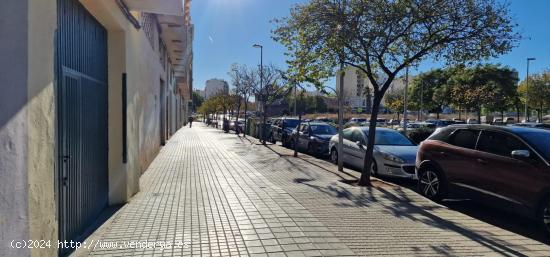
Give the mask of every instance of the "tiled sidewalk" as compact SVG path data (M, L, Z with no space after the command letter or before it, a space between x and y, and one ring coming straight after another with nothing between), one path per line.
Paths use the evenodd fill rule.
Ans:
M287 157L292 151L276 146L264 147L238 137L198 125L192 129L184 128L171 139L141 179L141 192L86 241L102 242L94 249L80 249L74 255L111 256L302 256L384 256L550 256L550 247L482 222L428 201L409 190L391 186L376 189L358 188L337 181L353 178L353 174L339 173L334 166L310 157L297 158ZM130 242L171 242L177 244L170 247L140 247L124 245Z
M334 256L355 255L351 250L330 232L328 228L283 190L267 180L253 167L236 154L227 150L223 143L235 144L236 140L224 141L220 135L196 125L193 129L183 128L171 139L143 176L141 180L141 191L108 222L86 240L89 245L99 241L99 246L94 249L81 249L73 255L112 256L179 256L183 255L206 256ZM172 242L175 247L141 247L147 242ZM139 242L140 246L129 246L128 242Z

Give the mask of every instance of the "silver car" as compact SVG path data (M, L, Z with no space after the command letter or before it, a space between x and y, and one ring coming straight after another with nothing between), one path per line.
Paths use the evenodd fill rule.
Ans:
M392 129L382 128L376 128L374 152L374 161L371 169L371 174L375 176L380 175L414 179L416 155L418 151L418 146L399 132ZM348 165L361 169L364 164L364 158L366 150L366 144L369 127L352 127L343 130L344 137L343 142L343 162ZM334 135L330 140L329 147L331 161L336 164L338 161L338 135Z

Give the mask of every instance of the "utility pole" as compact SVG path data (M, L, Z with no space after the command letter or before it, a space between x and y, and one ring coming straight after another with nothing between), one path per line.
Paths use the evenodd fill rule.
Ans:
M259 98L263 120L261 124L260 131L260 141L265 145L266 145L266 141L264 133L264 129L266 121L265 104L263 93L263 46L258 44L254 44L253 47L256 48L260 48L260 88L259 92L260 100Z
M529 67L530 61L533 61L537 59L535 58L527 58L527 69L526 82L525 99L525 122L529 122L529 115L530 117L528 110L528 98L529 80Z

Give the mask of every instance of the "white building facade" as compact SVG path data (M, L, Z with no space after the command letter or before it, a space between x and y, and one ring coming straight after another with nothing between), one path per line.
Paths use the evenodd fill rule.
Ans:
M354 67L349 67L345 69L344 80L344 88L343 92L344 106L349 107L354 112L363 113L365 112L369 113L371 109L372 105L374 91L371 83L366 74L362 71ZM394 80L387 92L402 90L405 86L405 81L404 77L399 77ZM336 76L336 89L339 90L340 86L340 78ZM383 99L381 103L381 108L384 108L385 100ZM408 81L412 81L412 77L410 77ZM383 81L379 82L383 84Z
M207 81L206 82L204 93L205 99L208 99L214 96L222 94L228 94L229 92L229 85L225 80L217 79L211 79Z

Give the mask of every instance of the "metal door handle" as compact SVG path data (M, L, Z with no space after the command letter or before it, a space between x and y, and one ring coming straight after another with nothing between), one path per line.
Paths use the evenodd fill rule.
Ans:
M69 155L64 155L63 157L62 155L63 162L67 162L69 158L70 160L71 156Z
M63 186L67 186L68 177L67 179L67 177L63 177L62 182Z

